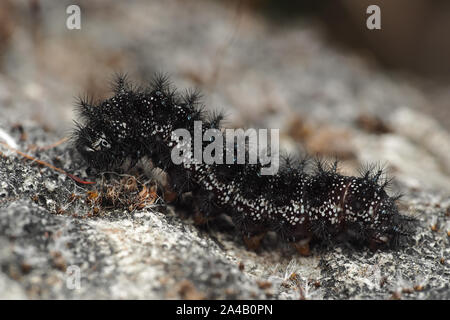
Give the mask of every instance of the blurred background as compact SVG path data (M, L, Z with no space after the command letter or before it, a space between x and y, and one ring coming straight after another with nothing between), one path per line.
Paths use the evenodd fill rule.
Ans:
M304 152L343 159L344 169L351 173L364 162L386 162L401 182L412 188L424 186L437 189L450 190L450 2L443 0L332 0L292 2L287 0L195 1L168 0L164 1L105 1L1 0L0 5L0 122L10 132L18 125L37 124L61 138L71 131L75 98L86 93L98 98L108 96L110 80L115 72L125 72L138 83L145 84L155 72L166 72L179 89L198 87L203 93L203 101L208 108L224 110L228 116L227 127L265 127L281 129L283 147L289 152ZM381 8L381 30L367 30L366 25L366 8L374 3ZM81 30L69 30L66 26L66 7L76 3L81 9Z

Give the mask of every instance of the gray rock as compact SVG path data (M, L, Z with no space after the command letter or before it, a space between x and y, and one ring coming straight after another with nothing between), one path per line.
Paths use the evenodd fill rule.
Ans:
M99 186L79 187L70 179L46 167L40 167L17 156L0 157L0 175L2 200L0 204L0 285L2 298L107 299L111 298L138 299L192 298L283 299L386 299L395 298L418 299L449 299L450 261L449 238L447 234L450 206L450 197L424 191L409 192L402 202L403 213L415 216L419 222L411 244L394 251L372 251L342 246L327 248L314 247L310 257L301 257L292 248L269 237L257 253L246 249L241 239L234 233L213 228L202 230L168 206L156 203L143 209L130 212L122 209L103 210L97 215L92 215L92 204L85 200L88 189L95 190ZM64 169L82 176L85 169L76 156L70 152L70 145L64 145L39 153L40 158L49 160L58 158ZM43 144L48 141L48 134L29 128ZM80 197L74 201L72 193Z

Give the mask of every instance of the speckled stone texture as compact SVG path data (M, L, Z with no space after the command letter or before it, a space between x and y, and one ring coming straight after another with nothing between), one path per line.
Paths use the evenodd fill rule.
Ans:
M419 219L418 228L411 245L395 251L378 251L374 253L369 250L343 246L322 248L314 247L309 257L301 257L290 247L276 242L269 236L257 253L246 249L241 239L232 231L220 231L213 227L205 231L195 226L191 220L185 219L163 204L156 204L131 213L121 210L110 210L94 216L88 214L91 208L84 196L90 187L78 187L72 180L48 168L37 166L14 155L4 156L0 159L1 202L0 207L0 232L1 298L151 298L212 298L252 298L296 299L301 297L320 299L387 299L391 298L424 299L450 299L449 238L447 234L450 206L450 198L423 191L410 192L403 199L401 209ZM65 144L38 154L40 158L54 161L58 158L64 169L82 176L85 168ZM68 273L74 266L80 270L80 288L71 289L72 278ZM48 133L29 128L38 143L50 142ZM81 195L80 199L71 201L71 194Z

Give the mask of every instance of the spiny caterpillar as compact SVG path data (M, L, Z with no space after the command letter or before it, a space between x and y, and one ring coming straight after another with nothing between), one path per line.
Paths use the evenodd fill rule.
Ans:
M307 161L295 161L287 157L276 175L260 175L261 163L251 164L174 164L171 158L171 150L176 146L171 137L173 130L183 128L193 133L195 121L202 121L204 131L208 128L221 128L220 122L224 117L220 114L207 115L198 101L198 92L177 93L163 76L157 76L147 88L137 88L131 85L124 76L118 76L114 84L114 96L97 104L82 98L79 102L78 109L83 122L77 125L74 135L74 143L76 148L89 165L97 169L104 170L120 167L127 160L131 160L132 167L143 157L149 158L155 167L166 171L172 190L180 195L191 191L196 210L208 219L224 213L231 217L236 227L248 239L257 239L269 231L275 231L279 237L286 241L304 245L312 239L324 241L347 240L375 247L396 245L401 237L410 234L405 229L407 218L399 214L396 204L397 197L391 197L384 191L389 181L381 179L383 172L373 168L366 170L360 177L344 176L338 173L337 163L330 165L318 160L313 169L308 169Z

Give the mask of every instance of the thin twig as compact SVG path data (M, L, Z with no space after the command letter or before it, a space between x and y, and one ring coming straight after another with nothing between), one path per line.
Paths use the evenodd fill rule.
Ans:
M26 159L35 162L39 164L50 168L65 175L66 175L75 181L81 184L95 184L95 182L87 181L81 179L67 172L60 168L56 167L51 164L44 161L36 158L30 155L24 153L12 147L6 143L2 142L0 142L0 144L4 145L5 147Z

